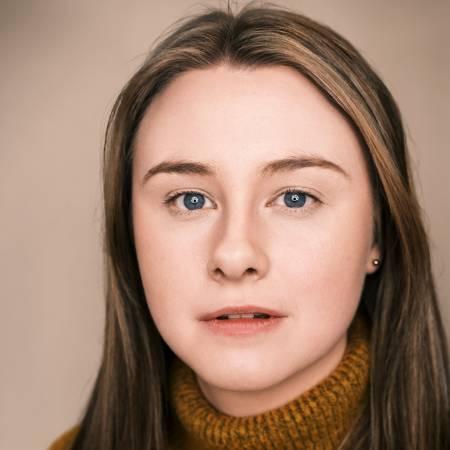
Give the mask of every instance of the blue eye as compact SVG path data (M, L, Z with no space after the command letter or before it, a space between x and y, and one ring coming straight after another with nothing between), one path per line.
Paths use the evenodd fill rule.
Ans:
M291 206L295 208L303 207L306 202L306 200L308 196L305 192L293 190L288 190L284 192L284 196L283 198L289 206Z
M169 205L173 205L179 197L184 196L183 201L183 205L186 210L177 212L177 214L189 214L197 210L202 209L205 203L206 196L200 192L194 191L181 191L173 194L164 201L164 204ZM311 205L306 207L305 206L309 197L313 203L320 201L316 197L308 193L298 189L293 189L289 188L281 193L281 194L275 198L283 197L287 210L303 210L311 208Z
M188 213L197 209L201 209L205 203L205 195L195 191L182 191L177 193L176 193L165 200L164 204L172 205L179 197L184 196L183 202L183 206L188 209L187 213Z

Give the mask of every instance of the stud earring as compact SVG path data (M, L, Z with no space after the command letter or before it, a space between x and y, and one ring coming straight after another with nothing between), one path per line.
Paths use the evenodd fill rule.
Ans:
M374 266L379 266L380 264L380 260L378 259L373 259L372 262Z

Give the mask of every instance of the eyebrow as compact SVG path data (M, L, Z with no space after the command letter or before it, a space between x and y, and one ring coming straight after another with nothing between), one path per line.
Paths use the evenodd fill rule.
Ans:
M290 157L270 161L264 164L260 169L261 176L272 176L278 173L284 172L288 172L307 167L317 167L332 170L342 175L349 180L351 179L350 175L341 167L335 163L317 156L299 156L295 155ZM160 163L149 169L144 176L142 182L144 184L152 177L160 173L173 174L171 173L182 174L193 174L208 177L216 176L216 168L210 164L187 160L168 160Z

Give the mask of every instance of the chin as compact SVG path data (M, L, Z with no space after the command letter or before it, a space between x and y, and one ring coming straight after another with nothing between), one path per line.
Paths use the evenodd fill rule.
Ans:
M267 389L279 383L289 376L288 368L286 368L286 373L281 372L279 366L276 374L272 365L262 364L264 365L243 366L241 362L241 365L234 368L231 364L223 365L214 364L212 368L198 368L198 370L194 370L199 378L205 383L218 389L234 391L255 391Z

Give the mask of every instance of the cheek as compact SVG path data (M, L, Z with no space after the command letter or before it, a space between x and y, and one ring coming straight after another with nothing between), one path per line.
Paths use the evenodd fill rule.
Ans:
M371 242L371 212L364 201L358 202L354 201L323 213L310 220L301 221L297 224L293 223L291 230L284 230L283 234L274 235L272 252L276 257L276 261L272 261L280 285L285 285L285 296L292 296L292 292L298 293L295 305L298 314L312 317L332 319L337 314L347 314L355 308L359 301L365 277L366 262Z
M193 298L203 285L200 281L199 274L199 253L195 251L202 240L196 229L192 229L192 233L187 231L180 233L180 227L173 229L166 223L162 223L157 215L148 214L145 210L136 209L133 218L136 251L141 278L150 312L157 327L163 336L173 329L177 329L182 320L192 315Z

